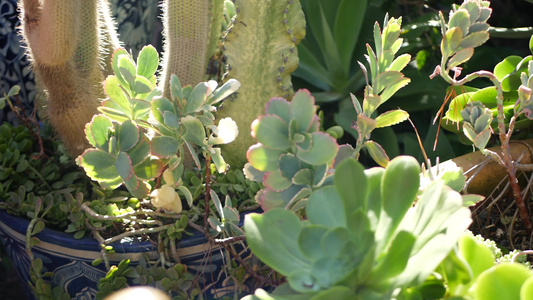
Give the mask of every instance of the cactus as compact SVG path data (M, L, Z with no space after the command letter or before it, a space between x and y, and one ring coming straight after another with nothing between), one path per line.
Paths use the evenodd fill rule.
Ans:
M66 1L54 0L44 1L28 0L21 3L23 32L38 80L42 82L48 95L48 101L44 115L48 118L60 137L67 146L71 155L75 156L79 154L89 145L83 133L85 125L97 111L100 101L104 96L101 85L105 75L101 58L101 53L105 53L104 48L116 48L118 39L113 36L114 30L107 26L112 26L112 22L103 22L102 19L111 20L103 17L110 12L102 8L108 7L106 1L92 1L70 0Z
M241 168L246 161L245 152L253 143L250 133L250 125L255 118L261 114L266 102L273 97L279 97L290 98L293 93L290 75L297 68L298 59L296 46L305 35L305 21L299 0L278 0L258 1L236 0L235 5L237 14L225 37L224 48L224 53L227 58L228 68L227 78L237 79L242 85L236 98L232 101L226 101L217 115L218 119L230 116L238 123L240 133L236 141L223 147L223 155L233 168Z
M176 74L183 85L195 85L203 81L205 76L208 62L211 57L217 48L221 33L221 25L223 13L224 0L187 0L171 1L167 0L163 2L164 20L164 29L166 38L163 62L162 85L165 96L169 97L170 78L172 74Z

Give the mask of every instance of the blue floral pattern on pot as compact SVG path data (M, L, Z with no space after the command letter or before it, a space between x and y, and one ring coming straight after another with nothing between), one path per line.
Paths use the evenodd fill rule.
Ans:
M35 256L43 260L44 271L51 271L55 273L52 279L53 284L61 286L75 299L94 299L97 289L98 279L106 275L105 265L101 264L96 267L92 266L92 261L100 256L100 247L94 238L87 237L80 239L76 239L70 234L46 228L36 236L42 241L32 249ZM214 282L208 292L208 296L215 293L219 296L232 291L231 282L225 278L223 271L224 258L218 248L210 246L203 234L196 232L193 236L182 239L178 246L178 253L183 264L187 265L189 271L199 276L202 286L208 286ZM23 218L13 216L0 209L0 239L17 270L23 282L28 282L30 261L25 251L25 234L29 221ZM137 242L133 240L126 239L112 245L116 253L108 256L111 264L117 264L123 259L129 258L134 266L138 262L143 252L151 258L157 257L156 248L149 242ZM207 251L211 251L212 255L206 259Z

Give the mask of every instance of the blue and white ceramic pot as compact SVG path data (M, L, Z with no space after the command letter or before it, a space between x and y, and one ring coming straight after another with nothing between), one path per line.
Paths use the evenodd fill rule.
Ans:
M41 258L44 266L44 271L52 271L54 275L52 281L54 286L60 285L71 295L72 299L94 299L97 289L97 281L106 274L105 265L101 264L97 267L92 266L92 261L100 256L100 245L91 237L76 239L70 234L46 228L36 236L42 241L32 249L36 258ZM183 264L187 265L189 271L194 274L198 272L206 280L201 284L206 286L211 285L210 289L206 292L208 298L221 296L233 288L225 286L228 280L224 280L222 251L217 251L216 247L209 244L204 236L198 232L192 236L187 236L178 243L178 253ZM27 219L13 216L8 214L0 209L0 238L23 283L30 281L29 273L30 261L25 251L25 234L29 223ZM134 265L139 259L143 253L156 257L156 248L149 242L137 242L125 239L119 243L112 244L116 253L109 256L111 264L117 264L123 259L128 258ZM28 297L32 298L31 292L28 287ZM212 284L215 279L219 279L216 283Z

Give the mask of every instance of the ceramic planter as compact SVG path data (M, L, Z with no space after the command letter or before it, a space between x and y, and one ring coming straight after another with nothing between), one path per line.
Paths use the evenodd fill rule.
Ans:
M91 236L80 239L74 239L72 235L62 232L46 228L36 236L42 241L32 249L36 258L41 258L44 266L44 271L52 271L54 275L52 281L55 286L60 285L71 295L72 299L94 299L97 289L98 280L106 274L105 265L101 264L96 267L92 266L92 261L100 256L100 246ZM207 291L207 297L220 296L233 288L226 286L229 280L224 280L222 251L216 251L216 247L208 244L204 236L197 231L193 236L187 236L178 243L178 253L183 264L187 265L189 271L194 274L198 271L205 280L201 285L206 287L218 279ZM26 283L30 281L29 272L30 261L25 251L25 235L29 220L11 215L0 209L0 239L12 261L22 281ZM155 257L157 254L153 245L149 242L141 242L125 239L118 243L112 244L115 254L109 255L111 264L118 264L122 259L129 258L133 265L137 263L143 252ZM28 290L28 298L32 298L30 287ZM212 251L209 257L207 251Z

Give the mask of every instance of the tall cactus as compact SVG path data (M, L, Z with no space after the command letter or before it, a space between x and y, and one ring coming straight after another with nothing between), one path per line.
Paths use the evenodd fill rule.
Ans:
M104 96L101 84L105 75L101 58L105 48L116 48L118 39L112 36L115 32L108 18L104 22L104 15L109 13L106 0L91 1L79 0L24 0L21 4L23 32L37 77L45 87L48 97L48 101L45 114L73 157L79 154L89 145L83 132L85 125L97 111L100 101ZM103 40L107 37L108 41Z
M216 50L221 34L221 25L223 13L224 0L165 0L163 3L163 12L165 44L163 62L162 85L165 95L169 95L170 77L172 74L176 74L183 85L195 85L204 80L208 63L209 60Z
M298 65L297 45L305 35L305 19L299 0L266 0L262 1L236 0L235 4L237 15L225 38L224 53L227 58L228 70L227 78L234 78L241 82L241 86L235 99L224 103L223 107L217 114L218 118L232 117L238 124L240 133L236 140L223 148L223 155L233 168L241 168L246 161L245 155L247 150L253 143L250 125L256 117L263 114L265 105L271 97L291 98L293 92L290 74L295 71Z

